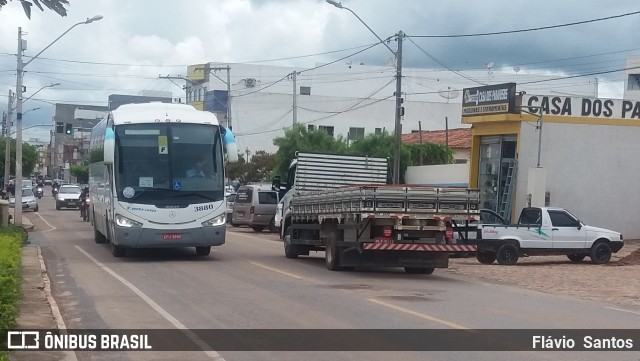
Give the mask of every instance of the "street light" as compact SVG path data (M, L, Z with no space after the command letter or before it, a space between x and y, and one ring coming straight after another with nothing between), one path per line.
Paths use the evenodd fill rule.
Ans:
M400 184L400 156L402 125L401 127L402 105L401 87L402 69L402 39L404 34L401 30L397 34L398 48L396 52L370 28L354 11L344 6L340 3L334 0L326 0L326 2L338 8L347 10L353 14L370 32L374 34L379 41L396 57L396 88L395 97L396 101L395 112L395 140L394 153L393 176L393 184Z
M14 210L14 224L21 225L22 223L22 193L17 187L22 185L22 121L22 85L24 68L28 65L46 50L61 38L78 25L87 24L97 21L103 18L101 15L97 15L84 21L74 24L28 61L24 64L22 60L23 44L21 27L18 28L18 41L17 64L16 97L17 104L16 109L16 170L15 168L16 183L15 202L16 206Z
M11 121L13 111L17 108L10 105L8 111L6 126L6 133L5 156L5 165L4 180L5 178L4 186L5 192L8 187L8 180L10 173L10 147L11 143L10 140L10 136L13 135L10 130L11 128ZM44 86L39 89L30 96L22 101L22 103L26 102L38 93L44 89L54 87L60 85L60 83L52 83L52 84ZM13 98L10 94L9 102L12 103ZM39 109L41 108L35 108L30 110ZM28 111L22 114L23 115L27 113Z

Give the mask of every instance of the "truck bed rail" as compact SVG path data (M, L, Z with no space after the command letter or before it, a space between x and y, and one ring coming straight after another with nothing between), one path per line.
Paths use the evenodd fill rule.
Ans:
M354 185L339 188L296 193L291 202L292 213L297 216L318 216L332 214L347 214L404 213L428 215L461 216L472 216L479 215L479 193L478 189L454 188L445 188L418 186L366 185Z

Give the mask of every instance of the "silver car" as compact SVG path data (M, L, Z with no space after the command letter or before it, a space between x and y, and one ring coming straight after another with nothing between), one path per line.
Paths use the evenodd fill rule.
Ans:
M37 213L39 208L36 197L31 188L22 188L22 210L31 210ZM11 209L15 207L15 197L12 196L9 200L10 205Z
M59 189L58 193L56 197L56 210L60 210L62 207L67 208L79 208L81 204L80 198L82 191L80 187L76 185L62 185Z

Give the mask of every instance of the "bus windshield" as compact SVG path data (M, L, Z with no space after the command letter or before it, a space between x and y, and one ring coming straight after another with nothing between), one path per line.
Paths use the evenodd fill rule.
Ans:
M120 201L163 206L183 206L194 203L201 203L224 200L224 176L222 140L219 126L200 124L174 123L169 124L155 123L152 124L140 124L120 125L116 127L116 151L114 168L117 196Z

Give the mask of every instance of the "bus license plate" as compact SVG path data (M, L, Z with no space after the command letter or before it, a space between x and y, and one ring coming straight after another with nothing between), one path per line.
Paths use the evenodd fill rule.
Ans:
M163 236L163 240L179 240L182 238L182 234L178 233L164 233Z

